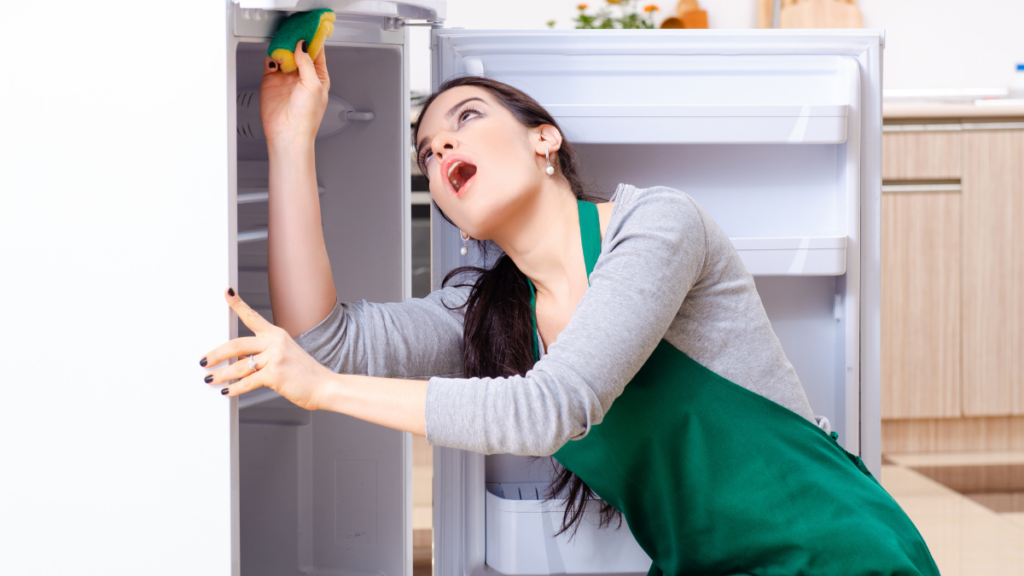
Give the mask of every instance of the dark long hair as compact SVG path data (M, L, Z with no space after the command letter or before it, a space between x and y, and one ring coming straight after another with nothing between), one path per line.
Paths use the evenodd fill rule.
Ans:
M509 256L502 254L491 269L469 266L457 268L446 274L442 286L459 277L473 277L470 294L465 304L463 355L463 372L466 377L500 377L525 374L535 363L532 345L533 334L528 280ZM523 125L529 128L550 124L561 131L553 117L533 98L521 91L498 81L476 76L462 76L445 81L425 102L414 128L414 142L418 137L418 131L424 114L438 95L456 87L471 86L486 90ZM559 534L570 530L574 533L583 519L587 502L595 494L579 477L551 458L556 475L546 491L546 498L564 498L566 505ZM562 144L552 159L556 177L565 178L577 199L590 200L580 173L578 156L572 146L563 136ZM600 527L606 527L617 518L621 524L621 514L606 502L602 502L600 513ZM435 208L451 223L435 204Z

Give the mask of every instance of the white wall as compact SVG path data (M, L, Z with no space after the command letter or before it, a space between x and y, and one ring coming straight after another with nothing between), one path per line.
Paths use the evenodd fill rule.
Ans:
M1015 72L1015 63L1024 63L1024 1L1015 0L860 0L866 27L886 29L884 88L947 88L1006 87Z
M1010 82L1016 63L1024 63L1024 0L859 0L866 27L886 29L885 71L885 88L945 88L1004 87ZM556 28L571 28L578 0L448 0L448 20L446 26L480 29L543 29L547 20L556 19ZM756 28L756 0L701 0L702 7L708 11L709 23L714 28ZM429 91L429 31L415 28L412 32L413 45L411 79L412 90ZM654 0L661 10L659 19L674 11L675 0ZM588 0L592 7L602 4L604 0Z

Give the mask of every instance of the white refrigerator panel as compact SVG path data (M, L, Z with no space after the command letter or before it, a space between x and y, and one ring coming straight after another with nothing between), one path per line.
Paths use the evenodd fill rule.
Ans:
M2 16L8 43L33 47L16 74L5 79L0 101L6 113L0 143L0 300L2 307L3 413L0 417L0 448L4 459L0 490L0 574L227 575L238 570L235 405L202 381L201 355L231 338L234 321L221 295L233 281L234 225L229 138L234 89L228 68L228 14L223 3L198 0L178 2L172 11L160 3L133 3L113 10L82 2L5 3Z
M754 278L770 319L807 392L815 413L828 418L846 449L860 454L877 476L879 469L878 360L878 234L881 35L872 31L567 31L529 32L434 30L434 87L454 75L483 75L520 87L550 110L580 154L585 173L598 195L610 193L620 181L640 186L669 185L688 192L702 205L728 234ZM435 566L438 574L469 574L501 564L505 573L594 573L594 567L567 562L578 555L556 539L544 538L545 548L528 550L511 543L509 527L535 524L534 533L553 521L530 519L552 513L539 501L508 504L492 486L543 485L548 476L527 461L508 455L486 456L440 448L435 449ZM458 233L435 213L433 238L435 286L451 267L482 261L478 252L460 257ZM626 565L605 565L602 573L645 572L650 565L638 557ZM631 537L625 528L601 547L629 553ZM597 537L590 526L584 540Z

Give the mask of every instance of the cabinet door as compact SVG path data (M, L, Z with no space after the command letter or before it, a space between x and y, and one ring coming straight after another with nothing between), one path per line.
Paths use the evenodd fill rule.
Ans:
M959 179L961 175L961 134L957 129L947 131L904 131L888 132L883 135L883 151L882 174L883 180L952 180Z
M960 242L961 200L959 192L901 191L898 185L882 196L882 355L882 418L931 418L960 416L961 408Z
M963 409L966 416L1024 414L1024 161L1024 129L1018 130L979 130L963 132L963 321L963 368L964 380Z

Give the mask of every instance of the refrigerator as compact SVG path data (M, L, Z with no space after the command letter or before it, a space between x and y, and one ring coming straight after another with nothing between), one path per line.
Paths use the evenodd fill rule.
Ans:
M409 29L430 26L432 85L459 74L483 75L520 87L550 110L581 154L585 175L600 194L620 183L675 186L693 196L729 235L755 280L770 320L818 415L827 417L845 449L861 455L876 477L880 470L879 361L879 237L882 32L866 30L477 31L445 28L444 0L184 0L174 2L88 5L57 2L41 25L37 11L19 2L4 9L12 46L34 46L31 60L0 94L7 116L0 169L4 321L5 404L0 429L7 471L0 475L0 573L193 574L399 576L411 574L411 441L408 435L334 413L303 411L265 389L229 401L202 382L201 355L245 331L220 298L231 285L254 307L270 318L266 271L267 156L253 108L268 40L288 12L328 6L336 11L335 31L325 46L332 84L329 124L316 139L317 173L325 236L340 301L399 301L410 296L410 204ZM626 528L597 530L590 515L573 540L553 536L561 516L558 503L538 498L551 470L546 461L434 448L434 574L644 574L650 564ZM482 260L475 250L462 257L457 229L432 214L432 274L435 288L449 269Z

